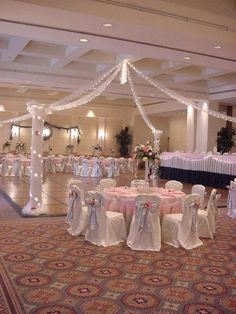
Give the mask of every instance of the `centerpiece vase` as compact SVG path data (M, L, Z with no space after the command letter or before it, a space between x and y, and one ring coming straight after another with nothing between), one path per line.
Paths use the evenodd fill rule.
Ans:
M147 160L145 160L145 181L149 181L149 161Z

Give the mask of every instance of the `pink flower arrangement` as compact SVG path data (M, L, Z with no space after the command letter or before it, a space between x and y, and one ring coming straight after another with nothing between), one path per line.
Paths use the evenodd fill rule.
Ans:
M140 159L144 161L149 160L160 160L160 156L159 153L156 148L154 148L150 141L147 141L146 144L138 144L135 148L135 158Z

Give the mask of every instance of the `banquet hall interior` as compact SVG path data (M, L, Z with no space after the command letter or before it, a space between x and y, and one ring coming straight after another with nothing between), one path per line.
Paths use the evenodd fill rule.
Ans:
M236 148L235 144L236 128L236 0L66 0L0 0L0 314L74 314L78 313L95 314L118 314L236 313Z

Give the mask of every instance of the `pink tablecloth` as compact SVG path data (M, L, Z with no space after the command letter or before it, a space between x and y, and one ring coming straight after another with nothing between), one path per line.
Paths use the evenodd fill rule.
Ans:
M117 187L115 188L108 188L103 191L104 199L104 205L106 210L110 210L122 212L124 215L128 229L130 224L133 213L135 210L135 200L136 196L141 194L135 188L127 187ZM160 199L160 204L159 208L161 212L161 215L165 214L178 212L182 212L185 194L183 192L154 187L149 189L149 192L144 194L157 195Z

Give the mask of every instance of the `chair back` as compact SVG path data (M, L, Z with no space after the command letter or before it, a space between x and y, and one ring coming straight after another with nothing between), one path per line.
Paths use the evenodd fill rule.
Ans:
M103 197L101 193L96 191L88 191L85 196L85 204L86 204L88 208L87 217L87 224L86 222L88 232L92 232L97 234L97 236L101 235L101 230L104 228L102 228L106 223L106 216L105 211L103 207Z
M92 171L91 173L91 177L101 177L102 175L102 169L101 160L97 158L94 158L93 163Z
M138 195L135 200L135 209L136 207L135 214L135 223L138 228L139 231L152 232L152 224L151 226L152 216L155 215L160 216L160 212L158 208L159 206L160 201L158 197L156 196L150 195L146 194L148 195Z
M200 184L195 184L197 185L193 185L192 188L191 193L195 193L199 194L200 198L200 205L201 209L205 209L205 199L206 191L205 186L204 186Z
M84 176L88 176L89 172L88 158L87 160L85 157L82 161L82 165L81 174L79 175Z
M134 179L136 180L132 180L131 183L131 187L139 188L137 187L141 186L147 186L149 185L147 181L140 179Z
M106 179L101 179L99 186L100 193L101 192L106 188L111 187L116 187L117 183L114 179L110 178L104 178Z
M76 216L76 220L78 218L79 214L82 210L81 203L81 192L80 188L76 185L73 185L72 182L69 186L68 204L68 208L67 215L65 222L71 224L72 224L73 219L75 219L75 210L78 212Z
M115 159L111 157L110 158L109 157L107 161L108 163L108 164L106 168L107 168L107 177L110 177L108 178L115 176L116 176L115 161Z
M158 196L148 194L144 195L138 195L135 200L135 212L132 219L129 233L127 241L127 244L131 249L138 250L159 251L161 247L161 235L160 218L159 220L160 213L159 208L160 200Z
M189 249L202 245L202 241L199 238L198 231L198 227L197 223L198 219L198 210L200 206L199 196L196 192L192 194L188 195L185 197L184 206L184 210L182 218L180 225L179 236L179 242L183 248Z
M19 176L20 178L21 174L21 160L20 158L16 158L13 163L12 174L12 176Z
M183 184L179 181L173 180L171 180L165 183L165 189L173 189L178 191L182 191L183 189Z

